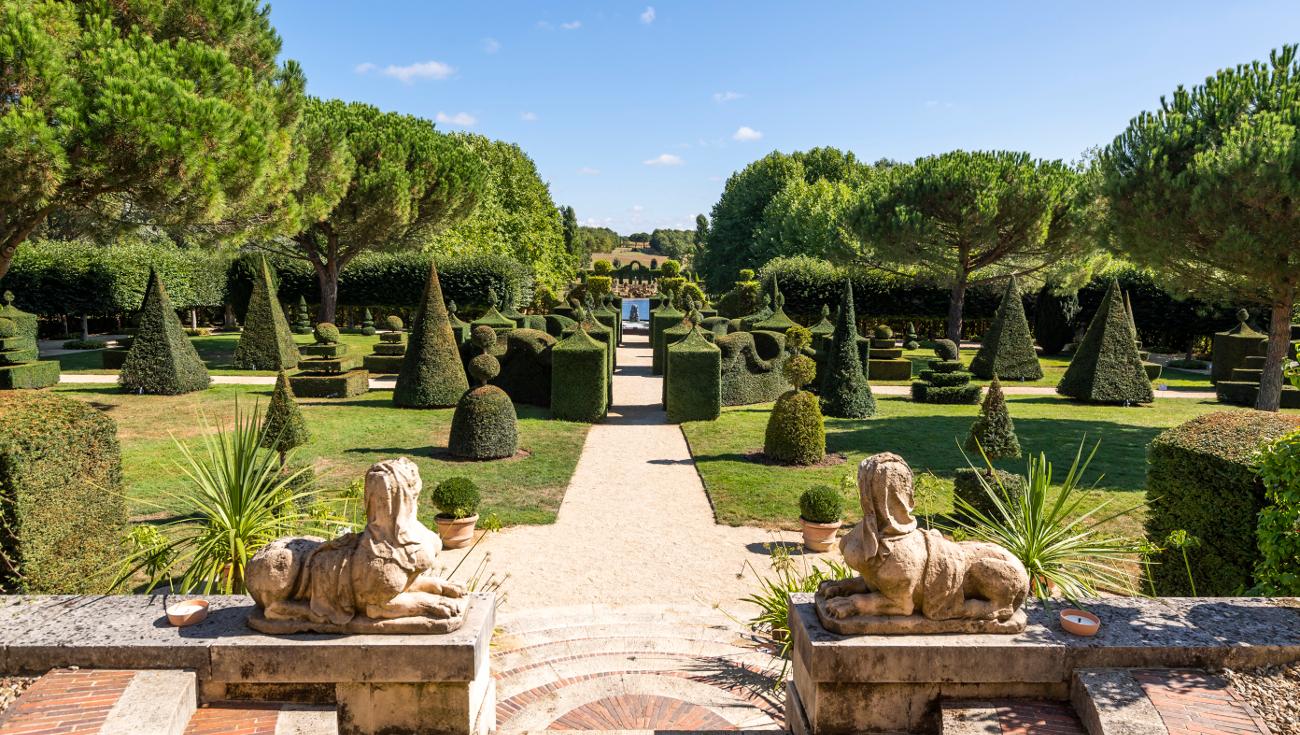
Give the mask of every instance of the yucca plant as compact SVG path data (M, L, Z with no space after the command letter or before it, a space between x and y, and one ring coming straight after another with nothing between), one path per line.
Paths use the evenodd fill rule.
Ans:
M287 474L282 472L278 453L263 447L264 429L259 410L242 411L236 399L233 425L204 433L202 451L195 452L173 436L180 459L174 463L188 481L187 492L172 496L181 510L178 518L161 526L166 543L138 550L127 559L117 584L124 583L138 572L148 573L150 590L164 577L171 578L174 591L232 594L244 592L244 574L248 561L264 544L295 531L302 519L298 503L308 495L290 489L306 468ZM161 557L168 560L164 566L156 563Z
M1135 512L1140 505L1103 515L1109 500L1084 510L1094 497L1081 481L1101 443L1096 444L1085 459L1082 441L1072 464L1053 496L1052 465L1041 452L1028 460L1025 488L1019 496L1007 490L995 472L977 474L983 489L992 501L992 511L985 513L959 497L955 499L956 512L945 530L959 533L970 539L1004 546L1024 564L1031 581L1031 592L1040 599L1049 599L1054 588L1069 601L1096 596L1101 590L1137 594L1134 577L1123 570L1127 563L1142 563L1143 541L1109 535L1099 529L1107 523ZM991 471L993 465L984 457Z

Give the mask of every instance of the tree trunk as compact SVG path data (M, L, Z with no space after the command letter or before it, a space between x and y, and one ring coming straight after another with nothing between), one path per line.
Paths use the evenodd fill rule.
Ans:
M320 293L320 302L318 310L318 322L325 322L334 323L337 312L338 268L337 264L331 260L316 266Z
M1275 412L1279 410L1283 380L1283 368L1290 342L1291 326L1291 314L1296 296L1296 288L1290 288L1274 303L1272 308L1266 357L1256 407L1260 410Z
M191 328L196 330L198 329L197 314L197 308L190 308L190 314Z
M947 318L946 337L960 347L962 328L962 316L968 277L968 273L962 270L958 275L952 287L949 309Z
M234 308L232 304L227 303L223 305L223 329L232 330L237 327L237 321Z
M86 340L90 338L88 316L84 312L81 316L81 339Z

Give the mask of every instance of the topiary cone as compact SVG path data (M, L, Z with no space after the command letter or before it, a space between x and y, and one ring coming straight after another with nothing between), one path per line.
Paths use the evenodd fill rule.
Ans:
M825 361L825 371L822 377L821 408L825 415L842 418L865 418L875 415L876 405L862 365L858 347L858 337L851 282L846 278L842 304L836 316L834 331L827 349L829 353Z
M1112 281L1084 337L1079 344L1067 369L1057 386L1057 393L1079 400L1100 403L1151 403L1155 398L1136 346L1136 337L1124 306L1117 282Z
M411 327L406 350L393 393L394 404L401 407L422 408L441 408L455 406L469 386L457 345L448 317L435 264L431 263L429 275L421 302Z
M982 450L989 459L1016 458L1021 457L1021 449L998 377L995 374L984 398L978 417L970 428L964 447L969 452L978 453Z
M210 376L205 365L187 336L156 270L151 268L145 296L141 307L138 330L120 371L119 383L126 392L160 395L177 395L207 388L210 383Z
M254 370L273 370L290 369L296 366L301 359L282 308L276 296L276 290L268 263L263 256L258 274L254 281L243 330L235 351L234 361L236 368Z
M279 452L282 466L289 451L308 442L310 435L306 422L296 401L286 372L282 370L278 374L274 390L263 421L263 433L261 446Z
M1011 277L1008 282L993 322L969 368L970 372L983 379L989 379L996 375L1008 380L1023 381L1038 380L1044 376L1038 359L1016 279Z

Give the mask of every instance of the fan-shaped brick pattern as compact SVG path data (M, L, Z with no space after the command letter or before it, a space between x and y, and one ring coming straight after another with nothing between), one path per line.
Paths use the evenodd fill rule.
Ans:
M602 699L572 710L552 723L549 730L673 730L689 731L710 730L732 730L736 727L704 707L667 697L650 695L620 695Z

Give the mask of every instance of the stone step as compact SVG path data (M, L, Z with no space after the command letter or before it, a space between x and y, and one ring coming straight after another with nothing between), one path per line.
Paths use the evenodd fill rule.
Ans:
M694 673L735 681L747 680L755 686L770 686L777 676L777 670L772 669L773 659L768 653L748 652L725 656L703 657L686 654L675 654L635 652L598 654L545 661L508 672L497 672L497 692L500 699L507 699L557 680L570 680L622 672L638 672L655 673L688 670Z
M1097 668L1076 670L1072 681L1071 699L1090 735L1164 735L1168 733L1194 731L1200 733L1222 732L1237 735L1269 735L1270 729L1245 698L1235 691L1223 676L1203 670L1191 669L1147 669Z
M496 656L541 645L569 640L583 640L603 638L622 638L633 636L646 638L669 637L704 640L750 648L754 639L751 635L733 628L685 622L644 622L640 623L618 622L578 626L569 626L536 631L521 635L505 630L498 630L493 639L493 651Z
M501 614L497 629L517 635L525 635L532 632L559 628L605 624L627 624L665 622L676 623L681 622L732 627L741 631L742 626L729 618L717 609L695 605L662 605L650 604L615 607L593 604L534 609L513 615Z
M1035 735L1084 735L1086 731L1069 703L1043 700L1008 699L980 700L945 699L940 704L940 734L945 735L999 735L1003 733L1031 733Z
M198 709L191 718L183 735L226 735L232 733L255 735L338 735L337 713L333 707L304 705L276 702L232 701L211 702Z
M622 637L606 637L558 641L523 649L495 654L492 661L493 671L503 675L518 669L560 659L601 654L684 655L703 657L722 657L740 654L743 650L731 644L704 639L696 639L681 637L647 637L630 635Z
M196 705L196 682L194 673L177 670L157 670L145 671L93 669L56 669L47 673L29 687L0 718L0 731L8 735L67 732L94 733L106 735L182 735Z

